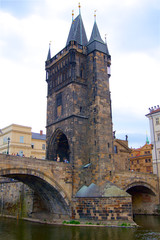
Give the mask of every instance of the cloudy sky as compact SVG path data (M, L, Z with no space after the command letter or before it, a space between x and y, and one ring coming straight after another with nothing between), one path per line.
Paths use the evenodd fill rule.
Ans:
M149 121L145 116L148 112L148 107L159 105L160 73L160 0L81 0L81 13L88 39L90 38L91 33L94 21L94 10L98 10L96 20L103 40L106 33L107 41L112 60L112 75L110 79L110 86L112 102L113 122L113 130L116 130L116 137L123 139L128 135L129 147L139 147L145 145L146 133L150 139ZM78 0L60 0L56 1L50 0L0 0L0 129L14 123L32 127L32 131L37 132L42 129L45 133L46 119L46 104L47 86L45 80L45 61L47 56L49 43L51 40L51 52L53 56L65 47L72 19L72 9L77 17L78 13Z

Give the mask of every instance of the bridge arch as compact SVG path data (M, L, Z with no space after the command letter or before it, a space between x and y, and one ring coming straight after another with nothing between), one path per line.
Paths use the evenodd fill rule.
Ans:
M147 183L142 181L137 181L139 182L133 182L125 187L124 189L126 192L130 192L131 190L135 188L137 188L141 189L139 188L146 189L146 192L148 188L148 192L151 192L149 193L155 196L156 196L157 192L156 194L156 189L151 186L151 185Z
M57 128L51 137L48 146L47 155L47 159L50 160L58 161L62 162L65 161L70 162L70 147L68 139L64 131L59 128Z
M157 196L156 190L149 184L145 182L140 182L140 181L138 182L134 182L128 185L124 190L129 193L132 197L132 205L133 213L136 214L153 214Z
M0 170L0 175L6 177L12 178L21 182L22 182L27 185L33 190L34 190L44 204L46 210L50 213L54 215L59 218L63 218L70 217L71 213L71 207L69 198L64 190L55 180L43 173L43 172L32 169L14 168L6 168L2 170Z

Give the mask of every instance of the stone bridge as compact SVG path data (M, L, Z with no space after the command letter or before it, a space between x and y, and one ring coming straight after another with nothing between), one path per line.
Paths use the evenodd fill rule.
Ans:
M132 201L133 213L138 214L151 214L156 213L157 209L157 205L158 206L160 202L159 184L158 180L157 175L152 174L148 173L135 172L127 171L122 171L120 172L115 172L111 181L118 186L127 192L131 195L132 195Z
M49 212L53 213L57 212L58 214L63 215L71 216L72 203L75 191L73 191L75 179L74 181L73 177L74 173L72 167L70 163L57 162L16 156L0 154L0 176L12 178L22 182L27 185L35 191L40 197L44 203ZM136 172L125 171L121 172L115 172L105 179L108 180L127 192L132 195L132 200L134 213L153 213L154 211L155 205L159 204L159 187L156 175Z
M72 168L70 164L66 163L36 159L17 156L8 155L0 154L0 175L14 179L22 182L27 185L37 193L45 204L46 208L51 212L57 212L62 215L70 215L71 204L72 192Z

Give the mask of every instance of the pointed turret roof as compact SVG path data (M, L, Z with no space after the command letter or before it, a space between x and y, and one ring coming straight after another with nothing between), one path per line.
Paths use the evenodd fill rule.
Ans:
M94 24L91 35L89 42L90 43L95 40L96 41L98 41L104 44L104 42L101 37L99 31L96 21L95 20Z
M66 45L68 45L71 40L75 41L79 44L86 46L88 42L85 30L82 19L81 14L79 14L72 22L70 30L67 41Z
M50 45L49 43L49 48L47 57L47 61L51 59L51 54Z
M108 55L109 55L108 46L107 48L107 43L104 42L101 37L100 34L96 21L95 20L91 35L90 39L87 46L88 46L88 53L89 53L95 50L98 50L107 54Z

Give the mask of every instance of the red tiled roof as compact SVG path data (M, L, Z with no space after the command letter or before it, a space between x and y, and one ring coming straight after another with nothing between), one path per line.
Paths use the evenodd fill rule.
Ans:
M159 108L151 110L150 109L150 113L149 113L145 116L149 115L159 112L160 112L160 106Z

